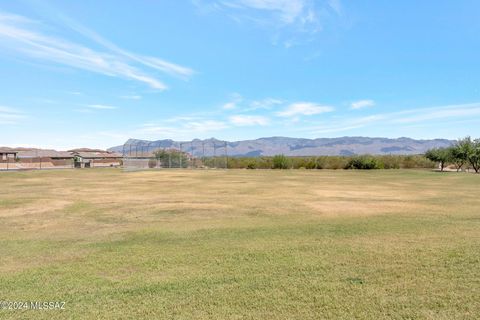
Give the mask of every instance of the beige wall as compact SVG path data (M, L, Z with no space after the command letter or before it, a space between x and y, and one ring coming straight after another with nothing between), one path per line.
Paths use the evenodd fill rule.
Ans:
M0 169L4 170L9 169L35 169L46 168L44 169L51 168L73 168L73 160L67 159L62 159L56 160L58 159L44 158L26 158L14 160L13 158L8 160L8 166L6 161L0 161Z
M93 167L107 167L116 166L120 166L120 160L112 159L114 160L104 159L101 159L97 160L91 161L91 167L93 163Z

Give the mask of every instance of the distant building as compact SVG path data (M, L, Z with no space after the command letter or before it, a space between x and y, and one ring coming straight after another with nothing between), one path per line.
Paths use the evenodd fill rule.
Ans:
M18 149L18 153L17 157L18 159L19 165L23 169L35 169L58 168L73 168L73 156L71 153L64 151L49 150L41 149Z
M75 168L82 168L105 167L116 167L121 165L122 155L118 153L112 152L96 149L81 148L67 151L74 157L74 164Z
M10 148L9 148L4 147L0 148L0 161L5 162L7 162L8 159L13 159L14 161L17 157L18 151L15 150Z
M82 168L105 167L116 167L122 165L122 155L114 152L110 152L102 150L85 148L66 151L47 150L43 149L25 148L16 148L0 147L0 170L13 170L61 168Z
M0 147L0 170L8 170L14 167L17 160L17 156L18 152L15 150L11 148L2 147L1 149Z
M59 168L73 168L73 156L68 152L64 152L60 151L39 149L27 148L0 148L0 169L16 170L27 169L36 169Z

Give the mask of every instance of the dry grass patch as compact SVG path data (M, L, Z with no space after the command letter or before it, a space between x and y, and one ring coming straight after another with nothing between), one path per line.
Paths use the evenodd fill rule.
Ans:
M66 300L66 312L0 311L0 319L26 318L47 319L81 318L230 319L474 319L480 312L480 257L480 199L474 191L480 185L479 176L398 170L369 172L314 170L280 171L266 170L198 171L188 170L125 172L114 169L39 171L0 174L0 251L0 300Z

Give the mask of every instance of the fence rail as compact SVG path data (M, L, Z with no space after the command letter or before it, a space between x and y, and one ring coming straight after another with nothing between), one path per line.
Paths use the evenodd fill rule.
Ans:
M216 141L199 141L172 143L167 146L159 145L155 142L146 143L142 141L133 143L128 143L123 146L123 166L125 170L162 169L187 168L196 169L221 168L225 169L228 168L228 145L226 141L214 140Z

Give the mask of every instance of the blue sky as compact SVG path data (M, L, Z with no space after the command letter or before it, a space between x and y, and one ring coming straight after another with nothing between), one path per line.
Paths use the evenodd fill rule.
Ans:
M0 3L0 145L49 147L59 149L84 146L105 148L123 143L127 138L176 139L211 138L237 140L271 136L306 137L367 136L429 138L457 138L467 135L480 137L480 18L480 2L475 0L445 1L262 0L108 1L47 1L19 0Z

